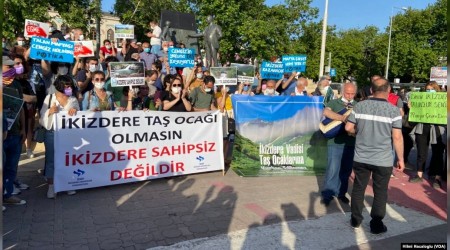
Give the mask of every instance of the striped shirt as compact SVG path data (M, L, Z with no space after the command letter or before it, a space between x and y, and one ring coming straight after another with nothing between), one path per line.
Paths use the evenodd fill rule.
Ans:
M392 129L402 129L402 120L400 110L396 107L390 104L386 99L374 98L370 98L370 99L357 103L354 108L348 119L348 121L356 125L356 139L354 161L377 166L388 167L392 167L393 163L392 144Z

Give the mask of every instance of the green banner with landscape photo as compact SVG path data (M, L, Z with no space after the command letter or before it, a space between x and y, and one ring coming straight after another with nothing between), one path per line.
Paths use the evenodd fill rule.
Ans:
M426 123L437 124L447 124L447 92L412 92L410 95L410 102L409 121L414 122Z
M233 95L232 100L236 126L236 135L233 152L232 168L239 176L276 176L299 175L323 175L327 165L327 141L319 131L319 124L322 118L323 106L323 97L293 96L259 96Z

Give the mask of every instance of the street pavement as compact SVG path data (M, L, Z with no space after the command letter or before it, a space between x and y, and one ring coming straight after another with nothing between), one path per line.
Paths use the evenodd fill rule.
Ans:
M324 177L304 176L242 178L229 169L223 176L221 171L82 190L69 197L65 192L59 193L56 199L46 199L47 184L39 172L44 167L43 144L38 144L35 159L26 159L22 156L18 174L21 181L30 185L30 190L24 190L20 196L28 202L23 206L8 206L3 215L3 249L194 249L400 249L401 243L422 242L435 242L442 243L447 241L447 187L435 191L428 182L417 184L408 183L408 173L397 173L390 181L389 198L385 222L389 230L383 235L371 235L369 228L369 213L373 195L371 187L367 188L365 218L361 228L355 230L349 226L350 206L335 200L327 207L320 203L320 188ZM414 151L409 160L415 158Z

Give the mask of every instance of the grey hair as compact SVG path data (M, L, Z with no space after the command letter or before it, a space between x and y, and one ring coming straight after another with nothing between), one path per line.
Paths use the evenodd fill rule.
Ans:
M348 81L350 82L343 83L341 86L341 93L344 93L345 86L347 85L351 85L355 87L355 91L357 92L357 85L352 81Z

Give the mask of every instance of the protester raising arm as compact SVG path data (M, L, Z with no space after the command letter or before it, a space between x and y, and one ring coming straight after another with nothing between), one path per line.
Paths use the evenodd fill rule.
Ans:
M282 85L282 89L284 90L289 86L291 82L295 77L297 74L296 70L295 72L294 70L291 75ZM276 88L278 88L278 84L277 82Z

